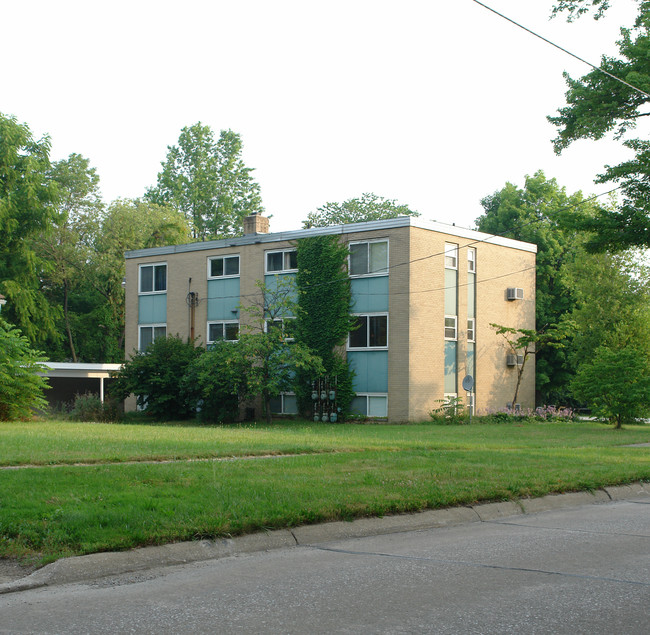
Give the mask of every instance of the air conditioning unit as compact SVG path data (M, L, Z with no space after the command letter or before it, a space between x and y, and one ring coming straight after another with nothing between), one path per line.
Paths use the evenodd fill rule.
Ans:
M525 299L524 298L524 292L523 288L507 288L507 301L521 300Z
M507 366L512 366L510 367L518 366L523 366L524 356L522 355L507 354L506 361Z

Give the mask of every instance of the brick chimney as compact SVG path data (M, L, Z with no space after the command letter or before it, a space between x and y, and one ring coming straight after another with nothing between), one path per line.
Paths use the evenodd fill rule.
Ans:
M256 212L254 212L243 219L243 223L244 235L258 234L263 233L269 233L269 219Z

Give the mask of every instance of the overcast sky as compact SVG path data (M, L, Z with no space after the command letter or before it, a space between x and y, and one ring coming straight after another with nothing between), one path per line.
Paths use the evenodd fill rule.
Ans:
M614 164L628 156L618 143L581 141L556 158L550 145L555 129L544 119L564 103L564 70L577 78L590 69L469 0L331 0L321 3L292 0L173 0L78 0L0 0L1 112L28 124L36 136L51 135L53 160L80 152L99 172L104 200L141 196L154 182L169 145L176 144L181 128L200 121L216 131L230 128L243 136L245 163L254 169L273 231L298 229L306 214L328 201L341 201L369 191L407 204L427 218L469 227L482 212L479 200L510 181L523 186L524 176L541 168L571 192L598 193L610 188L592 183L605 164ZM636 4L631 0L618 0L606 19L596 22L588 16L571 25L560 18L548 21L552 0L490 0L488 5L596 64L603 52L614 54L620 25L632 25Z

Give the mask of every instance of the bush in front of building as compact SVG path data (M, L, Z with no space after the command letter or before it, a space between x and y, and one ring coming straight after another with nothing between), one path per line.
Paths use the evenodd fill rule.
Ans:
M85 393L76 395L68 416L74 421L91 422L118 422L122 417L121 409L118 404L114 399L106 399L103 403L95 393Z

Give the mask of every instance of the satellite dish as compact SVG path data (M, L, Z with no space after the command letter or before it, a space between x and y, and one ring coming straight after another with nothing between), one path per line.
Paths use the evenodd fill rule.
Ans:
M471 375L467 375L463 378L462 382L462 386L465 391L470 392L472 391L474 384L474 379Z

